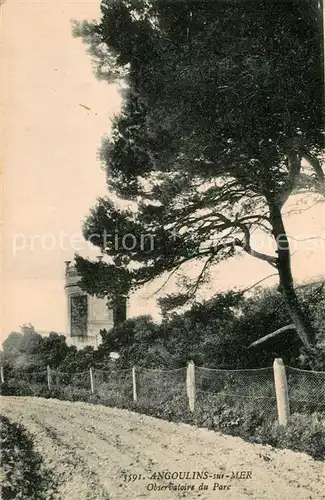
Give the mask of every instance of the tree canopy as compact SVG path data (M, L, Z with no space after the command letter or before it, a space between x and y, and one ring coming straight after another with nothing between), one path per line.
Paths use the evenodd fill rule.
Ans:
M123 324L108 331L102 331L102 342L98 350L98 354L106 352L117 351L121 357L115 362L116 369L124 369L135 365L156 368L171 369L185 366L189 360L193 360L197 366L222 369L260 368L272 365L275 357L281 357L287 365L317 370L324 370L324 335L323 326L325 315L324 283L307 283L300 287L297 291L303 310L310 315L317 335L318 345L315 356L306 355L299 338L294 335L293 331L283 333L255 346L251 345L264 336L268 328L277 329L285 322L287 314L285 302L275 288L254 290L249 298L238 292L219 293L211 299L201 302L197 302L183 314L173 313L166 316L160 324L155 323L149 316L143 316L129 319Z
M37 333L31 324L26 324L21 327L21 332L11 332L7 338L3 343L2 362L6 365L19 369L44 369L48 365L54 368L60 365L68 354L76 351L75 347L66 345L66 337L55 332L50 332L48 336L44 337Z
M198 260L203 264L195 279L186 281L184 293L175 297L174 305L183 304L197 292L213 265L242 251L267 262L279 273L279 289L283 293L292 322L305 346L315 343L315 335L311 323L302 310L295 292L291 268L289 244L283 221L282 210L289 197L298 190L325 195L324 175L319 158L323 145L322 86L322 16L318 4L310 0L201 1L187 0L172 2L157 0L103 0L101 6L102 17L99 23L76 23L73 32L87 43L96 65L97 74L106 80L123 82L123 108L113 122L112 136L103 140L101 158L107 173L108 196L98 200L84 224L84 236L98 246L108 258L100 262L92 262L77 256L76 263L85 290L115 299L165 272L176 272L185 263ZM254 250L251 244L251 234L258 229L268 233L275 241L276 253L270 255ZM116 203L116 195L124 202ZM301 168L305 161L309 168Z

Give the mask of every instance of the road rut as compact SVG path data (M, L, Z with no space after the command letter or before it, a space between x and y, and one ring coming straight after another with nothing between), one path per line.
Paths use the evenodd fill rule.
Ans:
M58 485L58 490L54 497L58 500L148 500L209 499L240 500L249 499L256 500L312 500L325 499L324 463L316 461L306 455L288 450L277 450L267 446L248 443L238 438L207 430L161 420L124 410L78 402L74 403L50 399L27 397L1 397L1 413L14 421L22 424L32 435L36 450L42 455L45 465L52 473Z

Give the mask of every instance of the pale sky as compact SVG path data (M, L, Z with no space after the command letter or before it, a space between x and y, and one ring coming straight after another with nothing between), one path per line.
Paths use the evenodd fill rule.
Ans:
M64 260L72 260L75 251L94 257L99 251L91 251L86 243L81 241L81 224L97 197L105 193L105 177L97 157L102 134L109 133L111 117L119 111L120 101L116 86L97 81L92 72L91 61L81 40L72 38L70 20L97 19L99 12L99 1L6 0L2 7L2 91L3 190L2 338L24 323L31 322L37 329L64 332L66 327L66 301L64 291ZM231 287L244 288L274 271L267 264L247 256L234 262L220 266L215 272L209 289L214 291ZM318 239L299 244L299 250L293 257L293 271L299 281L324 274L324 258L325 240ZM300 239L309 235L325 237L324 205L317 205L300 216L291 216L287 223L289 234ZM157 313L153 293L160 285L154 284L130 301L130 315ZM274 278L268 284L276 283ZM165 289L170 293L173 287ZM89 107L89 111L79 104Z

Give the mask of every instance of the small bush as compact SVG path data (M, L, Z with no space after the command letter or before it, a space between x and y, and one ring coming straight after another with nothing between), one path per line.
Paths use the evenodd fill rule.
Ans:
M90 397L90 391L85 389L77 388L76 388L72 386L68 386L66 387L58 388L53 392L51 397L56 397L60 399L71 401L79 401L88 402Z
M293 414L289 419L287 426L280 426L277 422L270 425L262 425L258 432L258 435L263 443L271 444L272 446L280 448L288 448L294 451L307 453L317 460L325 460L325 419L319 414L316 413L311 415Z
M57 488L49 471L45 468L41 457L34 449L32 441L29 435L21 425L10 421L7 417L0 416L1 428L1 476L2 496L3 500L9 500L19 498L29 500L49 500L53 498Z
M1 395L24 396L50 397L50 393L48 389L47 385L34 383L31 383L16 378L7 380L3 385L2 383L0 391Z
M311 350L307 350L302 347L301 349L301 353L299 358L300 368L305 369L310 369L316 371L324 371L325 367L325 345L317 345Z

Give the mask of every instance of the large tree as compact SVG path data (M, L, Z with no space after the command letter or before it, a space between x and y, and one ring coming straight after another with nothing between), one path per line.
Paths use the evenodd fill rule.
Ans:
M283 208L289 197L299 190L325 194L324 174L319 159L322 146L322 17L318 4L312 0L216 0L212 2L187 0L172 2L164 0L104 0L101 5L102 17L99 23L76 23L74 30L88 45L96 63L97 74L110 82L124 80L124 103L120 115L114 119L112 138L103 140L101 156L107 172L108 196L99 200L84 224L84 235L112 260L96 262L77 257L76 262L82 277L82 285L90 292L115 298L166 272L173 272L189 261L202 261L202 267L195 279L187 282L185 292L174 300L180 305L196 293L213 265L241 250L266 262L279 273L279 290L283 293L291 320L304 345L308 348L316 339L309 320L303 313L296 295L291 268L289 243L283 220ZM273 255L253 250L250 235L257 229L264 231L274 238L276 250ZM124 200L124 205L116 202L116 195ZM126 206L125 201L134 201L134 207ZM301 168L304 160L310 168Z

